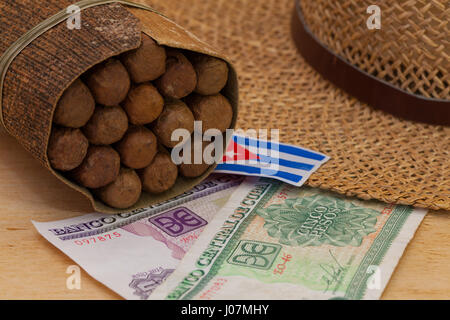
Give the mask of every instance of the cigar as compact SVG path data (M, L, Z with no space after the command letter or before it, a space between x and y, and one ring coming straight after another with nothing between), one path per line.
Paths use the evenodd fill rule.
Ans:
M171 99L167 99L162 113L159 118L155 122L152 128L158 139L160 143L166 147L171 148L175 147L178 143L178 141L172 141L172 134L175 130L180 129L186 129L191 135L194 130L194 123L195 119L191 111L187 105L180 100Z
M175 185L178 175L178 167L173 163L169 153L159 152L155 157L153 161L149 166L142 170L138 172L143 186L143 190L150 193L155 194L159 194L164 192L170 189Z
M110 184L104 187L99 189L96 193L103 202L108 205L115 208L121 209L125 209L130 207L137 203L141 195L142 189L141 181L135 171L131 169L122 167L118 176L116 180Z
M80 128L86 124L94 112L95 106L95 101L88 87L78 78L63 94L60 99L55 110L53 122L61 126L73 128Z
M118 105L125 99L130 88L131 82L127 70L119 60L112 58L96 66L89 71L86 79L86 83L93 95L97 103L106 106L113 106Z
M227 83L229 70L226 62L220 59L213 57L205 55L191 55L190 58L197 75L197 85L194 92L204 95L214 95L219 93L224 88Z
M125 135L123 139L117 144L116 148L120 155L122 163L129 168L138 169L142 169L150 165L154 158L157 152L157 139L153 132L142 126L132 126Z
M222 132L225 132L231 125L233 117L233 110L231 105L227 99L223 95L219 94L210 96L204 96L197 94L193 94L186 99L186 103L191 109L196 121L202 121L202 127L203 133L210 129L217 129Z
M55 127L52 131L48 147L48 158L52 167L57 170L64 171L70 171L81 165L87 153L89 145L87 138L83 134L80 129L62 128Z
M84 160L80 166L71 172L72 177L80 184L85 187L94 189L103 187L115 181L119 174L120 168L120 158L118 153L110 146L90 146Z
M187 164L183 163L184 164L179 165L179 173L183 176L189 178L195 178L200 176L204 174L210 167L210 165L205 163L203 155L205 148L210 144L204 141L202 145L196 144L191 141L191 164ZM201 164L195 164L194 157L194 153L201 154ZM181 151L179 155L183 156L183 151Z
M204 133L209 129L217 129L223 132L232 125L233 111L230 103L220 93L227 83L229 72L227 63L220 59L200 54L189 53L190 61L180 50L163 47L143 33L140 48L122 54L119 58L111 58L88 71L83 78L75 81L62 95L55 110L54 123L60 125L54 129L48 146L48 157L54 169L67 172L80 185L93 190L94 194L108 206L119 209L126 209L137 203L143 190L151 194L160 194L169 190L175 185L179 175L190 178L201 177L211 166L203 161L203 152L207 145L206 141L200 146L191 145L192 164L175 165L165 147L174 149L180 141L172 141L172 134L178 129L185 129L191 135L194 131L194 121L202 121ZM202 164L194 164L194 147L201 148Z
M142 44L138 49L128 52L122 55L121 60L124 65L127 69L133 82L136 83L141 83L155 80L164 74L166 69L166 53L164 48L156 43L153 39L142 33Z
M91 144L100 145L109 145L120 141L123 137L128 129L128 117L122 108L118 106L109 107L97 106L93 115L89 121L83 129L83 132Z
M162 112L164 105L164 99L153 85L149 83L145 83L137 86L131 89L123 105L124 108L128 116L130 123L137 125L141 125L148 124L156 120Z
M180 51L173 49L166 50L167 55L166 68L166 72L156 81L156 85L159 91L166 97L177 99L180 99L185 97L192 93L196 87L197 83L197 75L191 63Z

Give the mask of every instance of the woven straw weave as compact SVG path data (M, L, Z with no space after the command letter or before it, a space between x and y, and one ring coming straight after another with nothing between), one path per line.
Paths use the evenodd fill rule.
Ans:
M333 158L309 179L309 185L332 190L350 196L357 196L363 199L377 199L390 203L394 202L436 209L450 209L450 128L433 126L401 120L361 103L326 81L311 68L298 53L291 37L290 24L294 4L293 0L219 0L209 1L187 0L140 0L152 6L226 54L236 66L240 80L240 109L238 128L281 128L281 141L307 147L327 154Z
M334 52L361 69L411 93L427 97L450 100L450 2L446 0L398 0L394 1L352 0L339 1L333 0L299 0L307 25L317 38ZM365 24L369 16L366 10L369 6L376 4L381 8L381 29L370 32Z

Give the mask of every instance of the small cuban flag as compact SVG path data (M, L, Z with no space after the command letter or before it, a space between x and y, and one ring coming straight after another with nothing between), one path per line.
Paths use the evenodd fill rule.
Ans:
M217 167L216 172L225 173L274 178L295 186L301 186L305 183L312 173L318 170L321 165L327 162L330 158L323 154L307 149L290 145L252 138L234 134L228 146L222 162Z

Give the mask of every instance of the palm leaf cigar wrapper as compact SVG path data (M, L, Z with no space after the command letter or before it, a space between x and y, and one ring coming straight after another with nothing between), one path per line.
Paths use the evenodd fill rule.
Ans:
M215 166L193 167L176 167L170 163L169 151L172 146L167 140L167 131L182 127L192 131L192 120L201 120L207 125L221 129L235 127L238 110L238 84L235 69L224 56L186 30L147 6L126 1L85 0L74 4L69 1L55 1L8 0L0 2L0 23L1 121L7 132L59 179L88 198L97 212L116 213L144 208L179 196L201 182L214 170ZM79 8L80 28L69 28L67 21L73 18L73 12L67 9L73 4ZM214 118L213 110L221 116ZM225 150L215 150L220 155ZM207 73L215 69L215 74Z

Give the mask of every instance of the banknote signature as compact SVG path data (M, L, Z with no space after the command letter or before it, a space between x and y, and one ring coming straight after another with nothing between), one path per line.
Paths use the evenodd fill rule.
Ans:
M330 249L329 253L334 263L322 264L319 265L321 269L326 273L322 276L322 280L325 282L326 286L324 293L330 291L331 286L334 286L333 294L335 294L341 283L349 267L350 266L342 266L334 255Z

